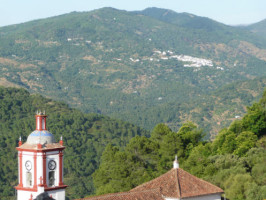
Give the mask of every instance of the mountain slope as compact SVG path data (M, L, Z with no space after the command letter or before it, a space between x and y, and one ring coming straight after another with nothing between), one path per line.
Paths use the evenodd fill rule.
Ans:
M201 17L188 13L177 13L171 10L166 9L162 9L154 7L150 8L148 8L142 11L137 11L134 13L151 17L158 20L172 24L183 27L185 27L193 29L202 29L206 31L211 31L221 29L219 30L226 29L234 29L233 27L227 26L221 23L219 23L210 19L205 17Z
M208 19L195 16L191 19L187 14L180 14L174 13L168 18L146 16L141 13L122 11L110 8L105 8L94 11L78 13L76 12L46 19L0 28L0 85L22 87L33 93L38 93L54 99L63 101L86 112L95 112L109 115L135 122L147 128L151 128L154 121L164 122L160 116L154 116L155 120L144 117L147 110L155 110L167 104L166 110L171 110L171 105L177 102L181 104L208 94L221 87L236 81L253 79L265 75L266 51L264 41L248 31L223 25ZM131 113L138 113L137 120L131 118ZM159 14L165 12L165 10L156 9ZM207 26L195 27L201 22ZM215 27L211 32L208 26ZM184 110L186 116L188 110ZM179 118L174 121L183 119Z
M262 37L265 39L266 39L266 19L263 20L257 23L244 27L245 28Z
M252 80L244 81L239 81L235 83L224 86L215 91L214 91L207 95L200 95L189 101L183 102L182 103L175 101L163 103L154 108L148 108L142 107L143 111L141 113L137 110L124 113L122 112L118 114L112 114L113 117L118 118L119 115L126 116L123 120L131 121L142 126L146 126L151 130L156 124L164 122L173 130L178 130L183 123L187 121L191 121L197 124L207 132L207 138L211 137L213 139L217 132L235 120L241 118L246 111L246 105L250 105L261 97L266 87L266 76Z
M228 43L232 38L230 35L234 35L235 39L248 41L252 43L255 43L260 46L261 45L265 47L265 41L257 43L256 35L251 34L247 31L239 31L239 27L235 27L223 24L213 20L206 17L201 17L188 13L177 13L171 10L167 9L163 9L152 7L154 8L148 8L142 11L137 11L134 13L141 15L148 16L161 21L181 27L189 29L191 31L203 31L208 33L208 42L210 42L210 38L214 38L216 42ZM258 25L254 24L254 27L258 27L261 29L265 28L265 24L259 22ZM250 26L253 27L253 25Z

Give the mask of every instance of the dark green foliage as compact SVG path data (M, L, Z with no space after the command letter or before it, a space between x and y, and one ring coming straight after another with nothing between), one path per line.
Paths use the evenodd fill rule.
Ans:
M184 123L177 133L180 136L182 145L183 145L183 148L186 153L185 154L186 158L189 155L191 150L196 146L197 146L202 139L204 135L202 130L197 129L197 126L191 122Z
M124 150L121 150L117 147L110 146L106 148L102 161L99 168L93 175L94 182L96 186L96 193L101 194L112 192L126 191L140 184L156 177L170 169L175 155L178 155L181 167L198 177L202 178L224 189L227 198L231 200L244 200L261 199L265 198L266 170L266 154L265 143L266 139L265 134L255 129L250 129L257 124L266 124L266 120L261 116L264 116L265 100L266 90L263 97L258 103L254 103L251 107L259 108L250 112L249 110L242 120L237 121L233 123L227 128L222 129L213 142L200 141L203 139L202 130L199 130L196 125L190 122L184 124L177 133L173 132L165 124L159 124L154 128L150 138L142 137L138 137L132 138ZM255 116L257 116L252 123L245 124L246 120ZM116 183L120 187L110 187ZM121 166L122 161L125 166ZM112 149L114 153L110 153ZM257 132L250 132L254 130ZM254 127L260 127L259 125Z
M256 142L258 137L252 132L246 131L245 131L241 133L235 138L232 137L231 139L233 142L234 138L236 143L236 148L234 152L232 152L236 155L243 156L248 152L248 150L255 146Z
M91 174L98 168L100 161L100 157L106 145L111 144L120 146L124 146L128 143L129 139L137 135L147 135L147 132L131 124L94 114L84 114L77 110L69 108L66 104L46 99L39 95L30 95L30 93L22 89L6 88L0 87L0 161L1 165L0 172L0 199L6 199L14 194L13 186L17 185L17 152L15 148L18 142L18 138L22 135L22 141L25 142L28 136L35 128L35 112L38 110L45 110L48 115L48 122L47 126L49 131L54 134L57 142L62 134L66 148L64 152L64 178L65 184L69 185L67 192L67 196L72 199L85 196L94 192L94 187L92 183Z
M130 142L129 146L133 145L135 147L132 147L133 152L129 151L121 152L117 148L110 145L106 147L101 160L101 165L99 169L93 174L94 180L94 184L97 189L95 194L113 193L113 192L129 190L131 188L136 186L141 183L151 179L152 175L152 169L146 172L146 167L150 161L145 155L150 155L152 148L148 146L151 144L144 144L143 137L138 137ZM141 142L138 147L136 142Z
M242 127L246 130L252 131L254 133L259 137L260 137L266 133L266 122L265 124L266 118L266 92L264 92L263 96L259 103L256 103L254 104L250 107L248 107L248 112L246 116L244 117L242 123L243 123Z
M174 155L179 155L180 160L184 160L186 156L188 156L191 150L186 147L190 145L199 145L200 141L195 139L194 134L190 133L199 133L201 136L201 132L193 123L187 123L182 126L179 133L172 132L165 124L158 124L153 131L150 138L139 136L132 138L123 151L119 151L118 147L108 146L105 150L101 159L101 163L99 169L97 169L93 175L94 184L97 189L95 194L101 194L113 192L126 191L156 177L170 169L173 161ZM188 131L188 135L185 139L188 145L183 145L182 141L184 137L186 129Z

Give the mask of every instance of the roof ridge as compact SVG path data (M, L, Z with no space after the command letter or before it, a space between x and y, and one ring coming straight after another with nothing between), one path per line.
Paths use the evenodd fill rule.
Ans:
M177 187L177 191L180 198L182 197L181 194L181 189L178 176L178 171L179 167L178 169L177 167L176 171L175 175L176 173Z

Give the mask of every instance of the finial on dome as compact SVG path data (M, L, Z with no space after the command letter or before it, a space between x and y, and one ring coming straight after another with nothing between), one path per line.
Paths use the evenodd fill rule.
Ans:
M175 159L173 163L173 167L174 169L178 169L179 167L179 165L177 156L176 154Z
M36 113L36 115L46 115L46 111L45 110L41 111L42 110L37 110Z
M61 134L60 141L59 142L62 147L63 145L63 138Z
M19 138L19 146L21 146L22 145L21 136Z

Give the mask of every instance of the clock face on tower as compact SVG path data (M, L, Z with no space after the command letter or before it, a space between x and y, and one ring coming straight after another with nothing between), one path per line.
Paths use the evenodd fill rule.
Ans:
M29 160L25 162L25 166L28 171L30 171L32 169L32 165L31 160L30 162Z
M50 170L54 170L56 167L56 162L53 160L51 160L50 162L49 160L48 167Z

